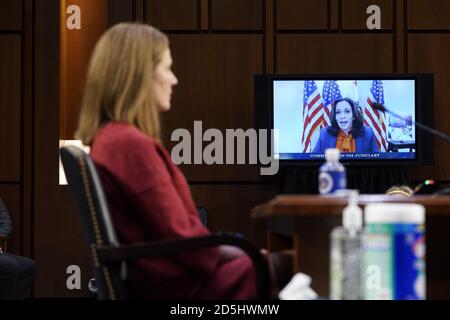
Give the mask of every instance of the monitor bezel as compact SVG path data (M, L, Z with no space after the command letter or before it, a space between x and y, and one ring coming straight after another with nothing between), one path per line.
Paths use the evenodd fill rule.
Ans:
M294 81L317 80L414 80L415 94L415 120L422 122L422 116L424 112L422 104L421 89L421 79L425 77L431 77L433 82L433 74L385 74L377 73L375 74L366 73L362 74L273 74L255 75L255 83L259 79L262 86L267 88L255 88L255 100L258 99L257 95L262 93L257 90L268 90L263 94L268 101L265 101L266 110L262 110L262 114L257 114L257 108L255 105L255 119L257 128L273 129L274 123L274 81L290 80ZM416 125L415 136L416 146L415 159L356 159L352 160L348 159L342 160L342 164L356 166L376 166L381 165L404 166L423 164L423 158L422 145L423 136ZM280 166L302 166L306 165L315 166L324 162L323 159L314 160L306 159L279 159ZM270 140L268 148L272 149Z

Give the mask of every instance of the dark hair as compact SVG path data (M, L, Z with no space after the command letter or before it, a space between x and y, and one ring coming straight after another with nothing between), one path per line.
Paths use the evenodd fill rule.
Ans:
M337 136L339 134L340 128L337 123L336 118L336 105L339 103L344 101L350 104L352 110L353 116L352 127L351 132L354 138L356 137L364 135L363 115L359 107L352 99L348 98L341 98L333 101L332 105L332 109L330 117L331 121L331 125L327 127L327 131L333 136Z

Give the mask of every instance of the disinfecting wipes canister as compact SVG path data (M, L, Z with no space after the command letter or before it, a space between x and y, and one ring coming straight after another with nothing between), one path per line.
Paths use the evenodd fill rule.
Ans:
M364 298L368 300L418 300L425 299L425 289L426 285L425 276L425 209L422 205L414 204L399 204L388 203L384 204L368 204L365 209L365 233L363 237L363 268L362 273Z

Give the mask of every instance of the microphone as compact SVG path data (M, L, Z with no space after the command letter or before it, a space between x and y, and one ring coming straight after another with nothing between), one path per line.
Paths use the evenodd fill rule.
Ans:
M432 128L417 121L410 120L403 117L390 110L383 105L379 103L375 103L371 106L375 109L381 111L386 112L392 115L397 118L402 120L406 122L410 122L414 125L425 131L426 131L444 140L448 143L450 143L450 136L449 136L442 132Z
M377 110L389 113L395 117L402 120L406 122L410 122L415 125L421 129L430 133L433 135L438 137L444 140L448 143L450 143L450 137L444 133L432 128L417 121L413 121L405 118L388 109L383 105L379 103L375 103L371 106ZM417 186L414 191L414 195L419 194L424 194L445 195L450 194L450 187L442 189L442 187L433 180L427 179L422 183Z

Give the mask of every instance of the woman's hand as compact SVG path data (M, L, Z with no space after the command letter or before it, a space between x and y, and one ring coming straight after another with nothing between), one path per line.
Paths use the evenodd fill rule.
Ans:
M222 263L238 258L245 256L247 255L244 251L237 247L228 245L222 245L218 247L221 254L221 257L220 262Z
M222 263L238 258L245 256L246 256L246 253L241 249L237 247L228 245L222 245L218 247L221 254L221 257L220 262ZM267 262L269 258L269 254L268 250L263 248L264 249L260 249L260 253Z
M269 258L269 254L268 250L263 248L264 249L260 249L260 252L263 257L267 262Z

